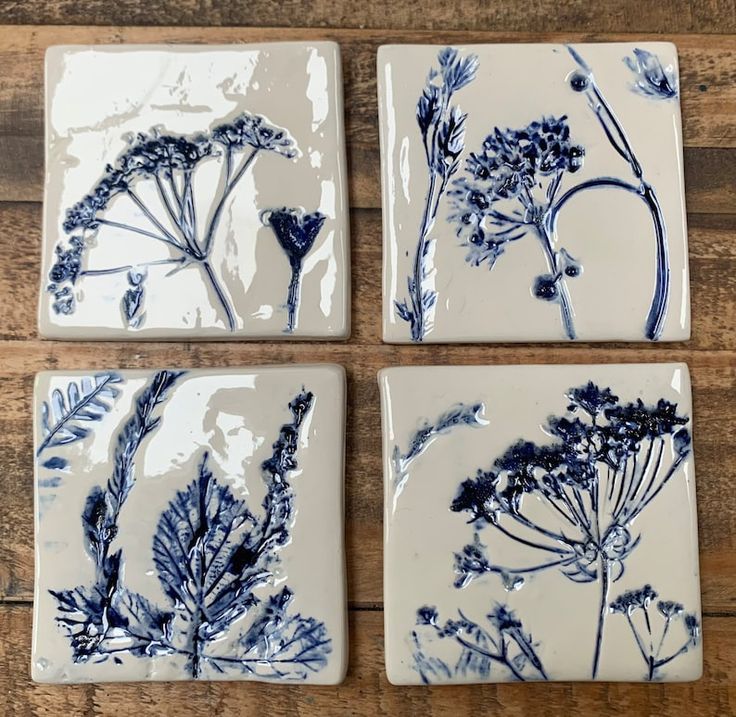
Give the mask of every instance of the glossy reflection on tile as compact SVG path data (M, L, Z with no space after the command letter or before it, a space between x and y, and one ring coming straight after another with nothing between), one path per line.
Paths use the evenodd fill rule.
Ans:
M36 568L32 662L33 679L40 682L94 682L153 680L267 680L272 682L334 684L342 681L348 664L343 539L344 370L336 366L295 366L234 370L59 372L38 374L35 393Z
M46 54L46 184L39 326L43 336L66 339L251 338L345 338L349 333L349 240L340 53L335 42L218 46L53 46Z
M384 268L383 337L388 342L619 340L685 340L690 334L689 284L676 47L664 42L561 45L383 46L378 53L378 89L382 166Z
M699 679L702 671L701 617L694 468L691 443L692 411L689 374L685 364L394 368L380 372L385 486L385 562L384 585L386 664L389 679L393 684L501 682L538 680L683 681Z

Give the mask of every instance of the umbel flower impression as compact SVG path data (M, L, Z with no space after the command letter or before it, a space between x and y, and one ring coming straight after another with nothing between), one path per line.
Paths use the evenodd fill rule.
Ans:
M473 540L454 553L455 588L464 589L483 576L497 576L507 591L521 590L528 576L552 570L584 588L587 583L599 586L596 638L593 647L591 678L597 677L607 618L612 611L630 615L631 600L624 596L609 604L610 586L623 577L627 561L646 536L635 532L636 518L657 499L679 472L692 447L687 416L678 413L677 405L661 398L651 406L640 400L624 403L610 390L591 382L568 390L568 414L549 417L545 430L552 440L543 444L519 439L493 461L490 469L479 469L475 476L462 481L450 506L452 511L466 514L473 531ZM494 636L464 615L440 628L435 616L429 621L421 608L418 622L436 626L436 637L455 637L465 650L485 659L482 671L465 664L461 673L483 677L497 653L489 645L502 644L500 635ZM512 679L544 679L543 669L532 656L534 644L520 625L516 634L506 633L525 656L518 661L533 669L512 674ZM529 553L529 559L513 565L500 564L481 537L486 532L497 534L493 541L512 541ZM447 674L414 635L416 666L423 678L437 678ZM678 647L670 656L656 649L645 655L650 680L656 671L686 650ZM546 511L534 510L541 503Z
M68 210L62 227L69 236L68 242L60 242L55 249L55 261L49 272L48 290L53 296L53 309L57 314L72 315L76 307L75 290L83 279L125 273L129 287L121 299L121 314L126 325L135 328L144 324L146 291L149 267L163 266L171 269L165 276L191 267L200 271L202 279L213 293L225 324L231 331L238 327L232 302L213 266L212 253L222 216L239 183L261 155L271 155L293 160L299 152L287 129L270 124L265 118L244 111L231 121L214 127L210 132L181 137L157 131L137 134L113 164L106 166L102 177L87 195ZM147 239L165 246L166 256L152 261L136 261L134 256L127 264L99 269L84 268L85 256L92 248L92 239L110 241L101 232L105 228ZM198 177L199 170L212 162L219 166L220 180L204 216L197 216L202 204L200 194L209 197L212 193ZM126 202L139 215L140 221L117 219L118 202Z

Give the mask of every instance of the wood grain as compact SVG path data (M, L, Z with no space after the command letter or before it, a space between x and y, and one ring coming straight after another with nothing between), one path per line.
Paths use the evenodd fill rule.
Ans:
M736 11L732 0L661 0L654 2L623 0L613 3L595 3L588 0L537 0L523 3L501 2L464 2L460 0L432 3L409 0L402 2L379 0L363 3L346 3L339 0L255 0L245 3L234 0L149 0L118 0L114 3L103 0L5 0L0 7L0 22L57 25L80 24L117 25L226 25L364 28L391 28L447 30L481 30L492 27L498 31L513 32L522 27L530 32L594 32L603 29L609 32L627 32L633 29L639 32L730 32L736 30Z
M337 688L293 686L242 682L216 683L156 683L58 686L33 684L29 681L31 613L30 605L6 606L0 613L0 690L5 697L7 714L16 717L69 714L91 716L142 717L214 715L301 717L305 715L366 717L415 715L438 716L501 714L505 717L521 717L565 714L604 717L622 715L662 717L681 714L721 717L734 714L736 707L736 619L706 616L703 623L705 673L701 682L680 684L552 683L483 685L468 687L394 687L387 681L383 667L382 613L378 611L352 612L349 626L352 652L347 680Z
M531 715L736 715L736 505L732 497L736 478L736 211L736 35L736 9L735 0L681 0L597 2L590 0L533 0L522 3L454 0L436 4L387 0L358 4L335 0L254 0L246 4L232 0L88 0L7 1L0 3L0 23L39 23L0 29L0 389L0 716L72 715L144 716L165 714L282 715L449 715L500 712L511 717ZM687 361L692 371L704 620L705 676L699 683L680 685L552 684L405 689L388 685L383 668L381 444L376 370L388 365L624 362ZM350 407L347 429L346 504L351 666L346 683L334 689L246 683L116 685L57 687L31 684L28 677L33 579L31 402L33 372L50 368L235 366L312 361L333 361L347 366ZM667 30L680 52L693 317L693 340L681 344L521 345L415 347L382 345L380 336L381 223L374 51L382 43L450 43L637 39ZM338 343L71 343L39 341L35 335L43 166L43 52L49 44L140 42L244 42L328 38L341 43L344 67L352 217L353 337ZM163 27L45 27L39 24L151 24ZM185 27L198 24L223 25L247 24L252 27Z
M341 43L345 78L346 130L349 156L351 204L357 207L380 207L380 195L375 68L376 49L382 43L440 43L554 41L569 41L599 39L635 39L625 35L618 36L482 32L442 33L393 31L313 30L270 28L112 28L83 27L43 28L25 26L0 28L0 65L3 69L3 81L0 85L0 201L40 201L42 197L43 161L43 53L48 45L133 42L218 43L308 39L330 39ZM736 204L736 39L732 36L679 36L668 37L677 43L680 56L686 181L690 200L702 214L732 212Z

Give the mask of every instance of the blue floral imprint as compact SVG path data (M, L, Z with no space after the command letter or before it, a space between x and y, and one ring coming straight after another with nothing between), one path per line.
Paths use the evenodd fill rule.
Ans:
M457 226L457 233L468 250L466 260L472 266L487 265L491 270L509 246L530 234L538 239L547 270L532 279L530 290L535 298L558 305L565 334L569 340L577 338L568 283L582 274L583 264L558 243L557 226L560 212L572 198L584 191L596 189L623 190L641 199L651 215L656 249L656 270L654 291L644 330L645 337L654 341L661 337L669 303L670 271L666 226L655 190L645 179L644 172L624 129L596 82L592 70L574 48L567 47L579 69L570 75L569 84L572 90L585 96L609 143L628 166L634 178L633 182L616 177L598 177L585 180L563 191L567 178L582 168L585 148L574 142L567 116L541 118L519 129L495 127L478 151L471 153L466 163L466 176L455 180L451 191L452 209L447 219ZM635 53L637 65L627 58L627 64L637 72L639 91L660 97L671 94L674 80L652 54L638 49Z
M635 81L632 87L636 92L652 99L665 100L675 99L678 95L677 78L674 69L671 65L663 66L657 55L641 48L635 48L633 52L633 58L629 56L623 58L624 64L634 73Z
M475 477L462 482L451 505L452 511L468 513L474 540L455 554L456 587L463 588L481 576L498 574L507 590L521 589L527 576L551 569L560 571L567 579L577 583L597 583L600 590L597 631L591 674L597 676L608 604L609 586L623 575L626 560L643 537L632 532L635 519L658 497L691 452L691 437L685 426L690 418L677 413L677 405L661 398L654 406L641 402L623 403L609 390L591 382L568 391L568 415L550 417L544 431L552 437L547 445L520 440L495 460L490 470L479 469ZM499 566L481 541L480 533L487 529L528 548L531 556L528 565ZM547 518L541 519L538 506L545 506Z
M669 600L661 600L656 603L657 610L650 613L650 606L658 596L649 584L639 589L627 591L611 602L609 608L611 612L625 616L641 656L645 663L647 670L646 679L652 681L660 677L659 670L699 643L700 637L700 623L695 613L685 613L683 604ZM684 635L678 639L670 631L670 626L675 623L681 623ZM661 631L657 632L654 623L655 616L662 623ZM675 641L673 646L671 638L668 642L668 635L673 636Z
M182 373L164 371L157 373L137 398L134 413L121 430L113 459L113 472L105 488L95 486L88 496L82 517L86 551L96 567L94 583L51 592L58 604L58 621L69 637L75 663L113 661L119 665L125 655L136 657L176 656L184 660L188 674L194 679L235 671L265 678L301 680L325 667L332 645L323 622L288 610L294 594L286 584L266 597L258 596L257 591L275 584L274 570L279 563L279 550L290 541L293 518L293 493L287 478L297 468L296 455L301 427L313 403L313 394L303 390L289 404L292 420L281 427L270 458L261 464L261 476L266 488L259 515L235 497L227 484L219 483L208 466L208 454L204 451L193 482L177 493L160 516L153 541L153 562L168 604L160 606L125 586L123 550L113 550L121 510L135 483L134 459L143 439L155 430L161 419L152 414L163 400ZM225 636L232 652L222 645Z
M49 401L43 401L41 409L42 416L41 425L42 438L36 450L37 458L48 448L65 445L87 438L91 429L86 424L100 421L112 408L111 401L119 395L118 384L123 380L119 374L111 372L97 374L91 377L85 376L78 381L70 381L65 390L55 389L52 393ZM47 460L49 468L61 468L66 465L63 459L56 458Z
M482 416L485 407L481 401L471 405L459 403L440 415L434 423L425 422L410 438L408 450L404 454L397 443L394 447L391 460L394 474L394 509L409 477L408 469L411 463L426 450L436 437L449 432L458 426L465 425L476 427L486 425L487 421Z
M48 291L54 296L53 309L57 314L69 315L75 311L75 289L84 278L126 274L129 286L121 300L121 314L127 326L137 329L144 321L144 306L146 269L157 266L171 267L168 275L192 267L200 271L203 280L213 293L223 313L226 325L231 331L237 327L232 304L212 266L211 257L221 217L236 187L260 155L268 153L291 159L299 152L286 129L269 124L263 117L244 112L229 122L217 126L209 132L183 136L162 133L155 129L150 133L140 133L130 139L129 146L113 163L105 167L103 176L87 195L67 210L63 228L70 237L68 242L60 242L55 249L55 261L49 272ZM84 259L95 240L105 226L162 244L168 254L166 258L98 269L84 269ZM206 217L197 216L196 186L200 168L218 163L221 176ZM125 201L141 214L140 225L117 221L108 211Z
M474 678L480 680L488 680L494 667L502 670L499 680L544 680L548 679L541 660L534 649L538 646L533 640L531 635L525 632L522 624L514 612L503 605L497 604L486 617L491 629L484 628L458 611L459 619L449 619L442 625L436 607L424 606L417 611L417 627L412 632L412 639L414 667L425 684L439 683L458 678ZM452 662L427 653L427 646L438 640L453 641L458 655Z
M464 148L465 123L467 116L451 103L454 94L474 80L478 65L478 58L474 54L462 59L455 48L445 48L438 53L439 70L431 69L425 87L417 105L416 116L422 138L429 175L429 182L413 265L413 273L407 278L409 299L395 302L395 312L400 319L409 323L412 341L421 342L432 326L437 295L430 283L434 273L433 263L434 241L430 236L441 200L451 177L456 173L460 162L459 157Z
M286 333L292 333L296 326L296 314L300 298L300 288L302 265L304 259L311 249L326 219L325 215L319 212L305 214L303 210L283 207L275 209L265 210L261 215L262 221L272 229L280 246L288 258L291 270L291 274L286 303L288 314Z

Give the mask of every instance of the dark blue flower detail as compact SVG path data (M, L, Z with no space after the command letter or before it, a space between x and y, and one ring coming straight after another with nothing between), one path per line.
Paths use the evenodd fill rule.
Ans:
M261 152L270 152L289 158L296 156L297 150L286 130L270 124L262 117L243 112L230 122L218 126L209 133L180 136L153 131L132 136L127 147L113 163L106 166L102 177L87 195L67 210L63 226L65 233L80 233L70 239L68 247L60 243L56 249L56 260L49 273L48 291L54 296L53 309L58 314L72 314L76 308L72 287L83 277L101 276L144 269L148 265L173 264L180 270L192 265L201 269L203 279L212 290L225 315L225 320L230 331L237 327L232 305L210 263L213 241L225 206L234 189ZM104 226L163 243L171 258L104 269L84 270L82 264L85 248L84 237L94 237ZM222 178L215 192L211 210L203 221L196 216L195 182L200 166L212 159L221 165ZM128 326L135 327L140 324L143 293L142 283L131 283L121 302L123 316ZM107 212L113 202L124 200L132 204L142 217L142 226L108 219ZM152 189L145 202L138 193L138 186L142 182Z
M609 606L610 613L619 614L625 617L639 652L646 666L646 679L650 681L658 679L660 675L659 670L698 644L700 637L700 622L694 613L685 613L683 604L669 600L661 600L656 603L657 611L651 610L651 606L658 594L647 584L641 588L627 591L618 596ZM671 626L678 622L682 624L685 639L679 638L670 630ZM657 629L656 617L660 617L661 627Z
M534 297L558 306L567 339L576 339L572 307L567 282L580 276L583 269L581 262L557 244L557 223L561 209L579 192L603 188L627 191L643 200L652 216L657 248L655 288L644 331L647 338L655 340L661 335L669 297L669 266L666 231L660 206L654 190L644 179L642 169L625 132L596 83L591 69L573 47L567 47L579 68L568 77L571 90L585 95L610 144L629 165L636 181L632 183L615 177L601 177L585 180L562 192L563 184L583 166L585 149L573 140L567 117L543 117L520 128L495 128L485 139L480 150L470 154L466 164L466 174L453 182L450 193L452 209L448 216L467 250L466 260L472 267L486 264L491 270L511 244L530 234L538 238L547 269L533 278L530 289ZM636 50L636 65L627 57L627 64L640 75L640 84L649 92L664 96L672 90L671 78L652 53ZM424 105L430 107L429 96L424 98Z
M91 430L86 424L98 422L112 409L112 402L119 394L118 384L123 380L115 371L82 377L77 381L71 380L64 391L55 388L48 401L43 402L41 408L41 430L43 437L36 450L36 455L40 456L45 449L69 444L86 438ZM46 462L49 467L59 467L60 458L53 458Z
M502 129L497 127L485 138L481 150L470 154L466 164L466 176L454 181L450 193L452 209L447 219L456 224L457 233L468 250L466 260L472 267L486 263L491 270L510 244L521 239L531 232L539 239L549 271L536 277L532 285L532 294L537 298L559 304L568 337L573 339L572 313L565 283L565 278L574 278L581 273L582 267L564 248L554 249L549 219L553 215L554 201L565 175L576 173L583 163L584 149L572 141L567 116L545 117L519 129Z
M467 405L460 403L452 407L443 413L432 423L426 421L410 438L407 451L403 453L398 444L394 446L392 457L395 490L394 495L394 507L407 482L409 475L408 469L411 463L426 450L436 437L448 433L456 427L464 425L475 427L486 425L487 421L482 416L485 408L482 402Z
M326 218L323 214L317 211L312 213L306 213L301 209L283 208L265 210L261 215L262 221L273 230L279 244L288 258L292 272L286 302L288 313L286 333L292 333L296 325L296 314L299 302L301 276L303 260L312 248Z
M292 420L282 426L270 457L261 464L261 473L266 489L259 514L254 513L245 502L236 498L227 484L218 483L208 466L208 455L205 451L193 483L177 493L160 517L153 541L153 562L169 606L162 608L124 586L122 550L110 554L110 546L117 534L119 513L133 486L133 459L142 439L156 427L161 418L153 418L152 411L160 403L179 374L160 372L137 398L135 413L120 433L114 459L114 471L105 489L96 486L89 494L82 514L85 548L96 566L95 584L51 593L58 600L58 622L66 629L75 661L117 659L124 654L135 656L175 654L185 657L192 678L238 670L259 677L301 680L325 667L332 645L324 623L288 609L294 595L287 585L264 599L258 592L274 584L280 549L289 542L293 516L293 494L287 475L297 468L296 455L300 430L313 402L313 394L303 390L289 404ZM223 653L221 645L225 636L236 651Z
M676 405L662 398L650 406L640 399L624 404L613 392L590 381L567 392L569 414L549 417L546 427L551 442L540 444L520 439L495 459L490 470L478 470L476 476L461 482L450 509L468 514L474 532L472 541L455 554L455 584L459 589L484 576L498 575L507 590L521 589L525 576L553 568L575 583L598 583L602 594L592 676L597 674L609 586L623 575L626 560L641 539L630 532L637 516L656 498L675 475L690 451L689 418L678 413ZM487 529L498 531L503 537L530 549L530 562L512 566L499 565L488 553L487 546L481 542L480 531ZM528 506L541 504L549 509L543 514Z
M435 607L424 606L417 611L417 627L412 633L414 667L425 684L448 682L455 678L474 678L481 681L488 680L493 669L501 670L496 681L510 680L523 681L548 679L543 665L536 651L538 645L525 630L517 615L505 605L497 604L486 617L490 625L488 630L459 612L459 619L450 619L440 624L438 612ZM455 659L450 661L428 653L428 647L439 642L454 642Z
M146 272L141 272L131 269L127 276L129 287L123 296L121 306L125 320L129 326L136 328L140 326L144 317L144 298L145 292L144 283L146 276Z
M624 57L623 61L635 76L633 87L636 92L650 98L667 100L678 98L677 79L674 69L671 65L664 67L656 54L640 48L634 48L633 57L629 56Z
M467 115L451 104L454 93L465 87L474 79L478 69L478 58L474 54L462 58L455 48L445 48L438 53L439 69L431 69L425 86L417 103L416 118L422 138L429 175L429 183L421 226L413 264L413 271L407 280L409 299L395 302L394 308L398 317L409 324L412 341L421 342L431 328L437 296L429 281L434 272L432 264L433 241L429 236L435 221L440 202L445 193L449 180L458 171L460 155L464 148L465 126Z

